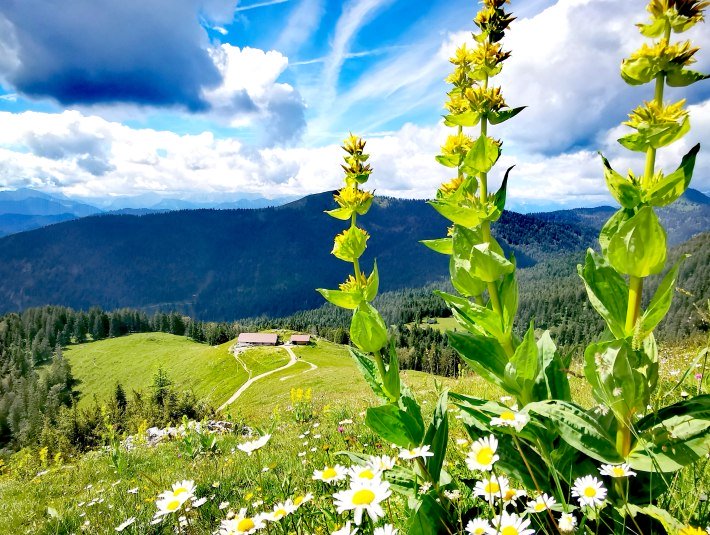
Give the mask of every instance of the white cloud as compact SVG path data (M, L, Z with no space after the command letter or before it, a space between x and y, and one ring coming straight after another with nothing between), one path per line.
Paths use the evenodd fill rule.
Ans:
M302 46L318 28L325 11L324 0L301 0L298 6L293 10L285 27L281 32L279 38L274 46L275 50L285 51L291 54Z

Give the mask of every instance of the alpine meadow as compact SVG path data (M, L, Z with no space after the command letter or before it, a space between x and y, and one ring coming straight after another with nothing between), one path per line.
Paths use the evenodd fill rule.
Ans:
M180 0L142 3L27 0L0 7L0 534L431 535L710 535L710 169L704 145L710 135L706 0L458 0L427 2L423 0Z

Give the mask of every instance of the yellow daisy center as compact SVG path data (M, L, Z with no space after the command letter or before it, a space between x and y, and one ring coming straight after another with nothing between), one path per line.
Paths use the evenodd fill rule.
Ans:
M323 471L322 475L322 479L331 479L337 476L337 471L333 468L328 467Z
M515 414L510 411L506 411L502 413L500 417L502 420L513 421L515 420Z
M589 486L584 489L584 496L590 498L596 497L597 495L597 490L595 487Z
M517 528L512 526L505 526L501 531L501 535L519 535L519 532Z
M179 500L173 500L169 502L168 501L166 508L169 511L175 511L180 508L182 502Z
M237 525L237 530L240 532L246 532L254 528L255 524L251 518L244 518L239 521Z
M278 510L274 512L274 518L279 519L280 519L286 516L287 515L287 511L284 509L278 509Z
M375 493L368 489L362 489L357 491L353 494L352 501L353 505L368 505L372 503L375 499Z
M477 452L476 457L477 462L482 465L486 465L491 464L494 454L493 450L489 447L483 447Z
M371 470L367 469L361 472L360 471L359 477L362 479L366 479L370 480L374 479L375 475L374 474Z
M298 506L299 505L303 502L304 497L303 496L299 496L294 499L294 505Z
M503 497L504 500L507 501L511 500L514 498L515 498L516 493L514 490L510 489L506 491Z
M172 495L177 496L183 493L185 493L187 492L187 488L183 487L180 487L174 491Z
M539 502L535 504L534 509L536 512L540 512L545 510L547 507L545 503Z
M484 528L482 528L478 527L480 528L474 528L476 529L472 532L473 534L474 535L485 535L485 531Z
M500 487L498 483L494 481L491 481L486 484L485 489L486 493L488 494L492 494L497 493L500 491Z
M623 468L621 467L614 467L613 466L612 471L615 477L623 477L625 474L625 472Z

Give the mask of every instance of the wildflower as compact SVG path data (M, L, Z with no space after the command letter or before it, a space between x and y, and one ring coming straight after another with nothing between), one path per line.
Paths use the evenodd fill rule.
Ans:
M431 482L427 481L420 485L418 492L418 494L423 495L427 493L431 488Z
M207 500L207 497L202 497L202 498L195 500L193 500L192 505L193 508L198 508L205 504Z
M219 535L234 535L251 534L259 530L264 528L265 524L262 517L258 515L254 517L248 517L246 514L247 509L243 508L235 518L228 520L222 520L220 528Z
M483 497L490 503L494 502L496 498L502 498L509 489L509 481L507 477L503 476L496 476L494 475L489 478L476 482L474 489L474 495Z
M491 526L489 522L485 519L481 518L475 518L467 523L465 530L468 533L472 535L486 535L491 530Z
M460 439L456 439L456 444L459 446L465 447L466 446L469 444L469 440L462 438L458 438Z
M560 518L558 522L558 526L563 533L571 533L575 531L577 524L577 520L575 516L570 513L562 513Z
M701 528L693 527L689 525L685 527L679 532L679 535L704 535L709 532L705 531L704 532Z
M607 492L602 483L595 477L588 475L575 480L572 490L572 496L577 497L581 506L585 506L596 507L604 502Z
M481 438L474 442L466 458L466 464L470 470L491 471L495 462L500 458L496 453L498 442L494 435L490 435L489 437Z
M298 496L294 498L293 503L296 508L298 508L305 504L313 499L313 494L311 493L306 493L308 494Z
M358 528L353 528L351 527L351 523L349 520L342 528L333 532L332 531L332 535L354 535L358 532Z
M226 502L221 502L218 507L219 510L223 510L229 507L229 502L225 501Z
M345 419L341 421L340 420L339 425L344 426L344 425L353 424L353 420L351 419Z
M397 535L399 529L395 529L392 525L388 524L383 525L385 526L379 527L374 529L373 535Z
M556 500L552 497L547 494L548 493L543 493L534 500L528 502L527 507L528 512L533 513L540 513L552 508L556 504Z
M500 517L495 518L493 521L493 525L497 532L506 535L534 535L535 531L529 528L531 520L522 518L516 514L510 514L505 511L503 511Z
M158 509L155 516L160 517L178 511L186 501L193 497L195 486L193 481L185 480L174 484L171 491L166 491L159 495L156 501L156 505Z
M529 421L529 416L518 412L514 412L511 410L506 410L498 417L493 417L491 420L491 425L505 427L505 426L514 427L519 433Z
M400 459L409 460L417 458L422 458L433 457L434 455L430 450L429 444L424 446L406 450L408 449L401 449L399 455Z
M339 514L349 510L354 510L354 518L356 526L361 524L363 512L367 512L373 523L381 517L385 515L380 503L391 495L390 485L388 482L380 481L367 482L361 481L353 481L349 489L333 494L334 503Z
M256 440L252 441L246 442L237 446L240 450L246 453L250 456L253 452L263 447L270 440L271 436L270 434L266 434Z
M507 489L503 493L501 497L501 501L506 505L516 503L517 499L527 494L525 490L517 489L511 487Z
M327 466L322 470L315 470L313 474L312 479L322 481L326 483L334 483L341 480L345 479L346 475L346 468L340 465L336 465L332 467Z
M118 526L115 529L116 532L121 532L126 528L133 524L137 518L133 517L128 518L128 519Z
M274 507L272 512L266 514L266 519L274 522L278 521L285 517L294 512L297 508L289 499L285 502L277 503Z
M382 472L385 471L390 470L395 467L396 460L395 458L387 455L383 455L381 456L375 456L371 457L367 464L369 467L373 468Z
M353 480L376 480L381 479L381 475L379 471L371 467L366 465L367 466L354 466L349 469L348 472L349 477Z
M136 488L128 489L126 492L129 494L137 494L139 489L137 488L139 487L134 487Z
M454 501L458 501L461 497L461 492L457 489L451 491L447 490L443 491L446 498L453 502Z
M630 470L628 463L622 463L624 464L615 465L603 464L599 470L600 474L610 476L616 478L627 477L636 475L636 473Z

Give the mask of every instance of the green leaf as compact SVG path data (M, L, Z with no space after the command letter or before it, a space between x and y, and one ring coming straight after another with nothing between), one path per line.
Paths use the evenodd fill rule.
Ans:
M445 389L440 396L430 424L424 437L423 443L430 446L434 456L427 458L426 465L429 472L434 482L439 482L448 443L449 431L447 405L448 397L448 393Z
M630 334L625 332L625 325L628 302L628 287L622 276L608 264L604 258L596 254L593 250L588 249L584 266L577 265L578 274L584 282L589 300L592 305L605 321L613 335L617 338L623 338Z
M665 29L666 19L664 18L660 18L656 19L653 19L650 24L637 24L642 34L643 35L650 38L658 37L662 35Z
M442 254L449 255L453 254L453 242L452 238L440 238L442 239L422 240L419 242L434 251Z
M599 241L602 253L606 258L608 251L608 247L612 237L617 233L619 228L631 217L628 211L622 208L622 209L616 212L605 224L600 232Z
M373 301L377 295L379 288L379 276L376 259L373 265L373 270L367 280L366 293L365 297L368 302Z
M423 437L423 433L412 416L398 408L397 405L387 404L382 406L368 408L365 420L366 425L381 437L382 439L401 447L408 449L417 446L421 443Z
M375 353L387 344L387 328L382 318L375 308L366 302L362 302L357 308L352 319L350 329L350 339L360 349L368 353Z
M637 187L631 182L612 169L608 160L601 154L604 167L604 173L607 186L612 195L622 207L632 209L637 207L641 201L641 193Z
M325 213L337 219L342 220L347 220L351 218L353 212L353 208L346 208L342 207L336 209L325 211Z
M452 168L458 168L463 158L459 155L439 155L435 157L437 162L444 166Z
M458 263L453 255L449 262L449 270L451 282L455 289L462 295L466 297L473 297L481 295L485 291L486 285L485 283L471 274L467 266L463 266L459 261Z
M399 399L401 391L401 385L399 373L399 366L398 357L394 345L394 339L390 340L389 353L389 364L387 368L383 382L384 389L389 397L390 401L395 402Z
M671 174L664 177L656 183L652 185L650 189L644 193L644 201L651 205L659 207L668 205L676 200L685 192L689 185L691 180L697 155L700 149L700 145L696 144L683 158L681 163L677 170Z
M401 395L398 401L399 407L404 411L411 416L416 426L418 436L424 436L425 427L420 406L417 402L412 392L406 385L401 385Z
M453 533L455 530L447 520L447 513L442 504L438 501L436 492L432 490L427 493L419 499L419 504L410 519L407 529L408 535L438 535L444 533Z
M566 367L557 353L557 348L552 339L549 331L545 331L537 343L538 354L540 357L541 369L535 381L534 399L540 401L548 399L555 399L565 401L570 401L571 397L568 377Z
M642 85L648 83L655 78L658 73L658 66L648 58L642 57L631 59L623 59L621 67L621 77L630 85Z
M343 261L349 262L353 262L358 259L364 253L369 235L363 230L355 226L351 226L336 237L332 254Z
M634 504L627 504L628 509L632 516L636 516L639 514L645 515L654 519L661 523L661 524L668 534L677 534L686 526L676 519L667 511L654 505L648 505L641 507Z
M671 71L667 76L666 79L667 84L672 87L684 87L703 80L710 78L710 76L702 73L686 69Z
M519 291L517 279L515 275L515 269L504 276L499 286L499 292L503 314L502 317L503 328L504 332L511 332L514 324L515 317L517 313L519 300ZM515 257L511 254L510 262L515 268Z
M672 301L679 270L683 262L690 255L683 255L676 263L663 279L647 308L641 317L639 331L636 336L640 339L643 339L651 333L668 312Z
M464 170L470 174L481 173L487 173L491 169L498 159L500 155L500 146L494 139L487 136L481 135L474 143L464 159Z
M480 113L473 111L463 112L463 113L454 115L454 114L447 115L443 118L446 126L453 126L472 127L478 124L480 120Z
M532 400L532 392L537 378L540 371L540 363L538 357L538 349L534 333L534 326L532 322L530 326L505 368L505 376L506 382L511 385L511 389L521 392L522 403L524 404Z
M629 464L635 469L646 471L674 472L704 457L710 450L710 395L702 395L663 408L639 421L636 426L639 437L629 456Z
M674 122L670 122L659 125L653 125L618 139L619 143L626 148L633 151L645 152L650 148L657 149L668 145L683 137L690 129L690 124L688 116L679 124Z
M659 273L663 270L666 259L666 234L653 209L648 206L644 206L632 217L623 223L611 238L608 249L608 259L611 265L619 272L636 277L643 278Z
M505 175L500 188L495 194L493 203L496 209L489 221L497 221L503 213L505 207L507 186L510 171L516 166L510 166L506 171Z
M501 325L501 320L497 313L491 309L452 295L442 292L437 292L437 294L444 299L451 308L454 315L461 325L473 332L486 332L500 341L505 337Z
M464 361L477 373L489 382L508 390L508 386L505 380L505 369L508 359L502 347L495 339L477 334L447 331L447 335L451 346L456 350Z
M356 364L362 375L377 397L383 401L389 402L389 398L382 387L382 383L378 376L376 365L370 357L356 348L350 346L349 352Z
M589 456L601 462L616 464L623 462L623 458L617 452L614 438L599 423L595 418L580 407L568 402L552 400L532 403L526 406L529 412L533 412L550 419L556 426L562 439L576 449Z
M450 198L433 200L428 202L437 212L454 223L466 227L476 227L480 225L485 215L484 211L480 207L463 206L455 199Z
M357 308L360 303L364 301L364 297L361 292L346 292L337 290L317 289L318 292L329 302L339 307L353 310Z
M453 235L453 246L454 252L453 257L459 268L469 271L474 277L486 282L494 282L515 270L514 265L506 259L501 247L493 237L490 242L483 241L479 231L473 231L455 224Z
M500 124L515 116L527 107L525 106L517 107L517 108L501 110L497 112L496 111L492 111L488 113L488 120L491 125L495 125Z

